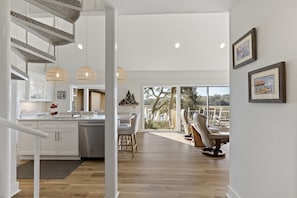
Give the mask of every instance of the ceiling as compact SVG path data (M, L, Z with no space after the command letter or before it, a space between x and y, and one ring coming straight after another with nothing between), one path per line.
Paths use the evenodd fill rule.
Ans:
M119 14L148 14L181 13L194 13L217 12L224 12L228 11L234 0L102 0L84 0L83 4L84 6L84 10L103 10L103 2L116 8L117 8Z
M198 13L221 12L228 12L230 7L235 0L81 0L83 3L83 10L85 15L88 11L88 15L92 13L97 14L99 13L104 14L104 5L110 5L116 8L119 14L124 15L147 14L165 14L188 13ZM31 14L38 13L45 13L45 12L31 5L29 5L27 10L27 3L23 0L11 0L12 4L12 9L24 13L28 10Z
M129 71L143 71L150 70L154 71L209 70L227 70L229 67L229 53L228 14L226 15L230 7L235 0L103 0L106 4L115 7L120 15L119 20L119 43L118 64L122 66ZM80 18L76 23L76 43L64 46L59 49L60 57L59 63L74 71L79 67L87 62L99 71L104 69L104 44L105 40L104 29L104 8L102 0L83 0L83 11ZM31 16L45 15L45 12L33 6L27 7L25 1L21 0L11 0L12 4L12 10L22 13L26 13L29 10ZM78 43L87 43L88 50L80 51L76 48ZM181 48L176 49L172 46L177 42L181 42ZM225 49L218 49L221 42L227 43ZM87 27L85 16L93 16L88 18Z

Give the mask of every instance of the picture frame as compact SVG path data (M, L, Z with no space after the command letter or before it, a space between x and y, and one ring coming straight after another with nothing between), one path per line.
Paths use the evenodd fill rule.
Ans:
M249 98L249 103L286 103L286 67L285 62L280 62L275 64L259 69L252 71L248 73Z
M232 45L233 65L233 69L236 69L254 61L257 60L257 47L256 32L256 28L253 28L241 37Z
M57 99L62 100L66 99L66 91L57 91Z

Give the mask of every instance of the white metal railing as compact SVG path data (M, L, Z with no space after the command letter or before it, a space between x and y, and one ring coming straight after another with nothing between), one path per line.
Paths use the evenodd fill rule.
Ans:
M34 153L34 198L39 198L39 193L40 171L40 138L46 138L48 137L48 133L40 131L40 130L33 129L29 127L24 126L8 120L0 117L0 125L5 127L17 130L21 132L24 132L32 135L35 136Z

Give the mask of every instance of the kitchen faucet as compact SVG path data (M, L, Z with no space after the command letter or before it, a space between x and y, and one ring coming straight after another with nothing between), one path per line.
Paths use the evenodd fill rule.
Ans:
M72 117L74 117L76 109L75 104L74 100L73 102L72 100Z
M78 111L77 113L75 103L76 102L72 101L72 117L81 117L81 115Z

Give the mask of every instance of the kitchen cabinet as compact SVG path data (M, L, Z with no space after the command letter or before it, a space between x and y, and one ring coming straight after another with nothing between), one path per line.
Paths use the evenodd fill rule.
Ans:
M53 83L49 82L47 82L44 74L40 74L35 72L30 72L29 75L30 75L29 82L29 100L38 101L52 101L53 99L54 92L53 91Z
M76 121L39 121L38 124L38 129L39 129L48 133L49 137L46 139L42 139L41 146L41 154L44 155L78 155L78 122Z
M18 144L19 154L22 155L33 155L34 153L34 136L26 133L20 132L19 133L19 140ZM37 121L19 121L19 123L25 126L35 129L37 129Z
M59 127L59 142L60 140L59 149L59 154L62 155L79 155L79 145L78 122L72 123L75 121L70 121L72 122L64 123Z
M70 120L57 121L55 120L40 120L36 121L26 120L20 120L19 123L48 133L48 138L45 139L41 138L41 151L40 149L41 158L60 159L64 156L74 156L78 157L79 153L78 136L78 121ZM24 156L32 156L34 153L34 136L28 135L30 134L20 133L19 137L19 155Z

